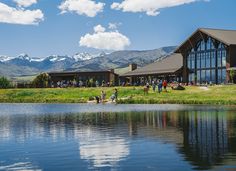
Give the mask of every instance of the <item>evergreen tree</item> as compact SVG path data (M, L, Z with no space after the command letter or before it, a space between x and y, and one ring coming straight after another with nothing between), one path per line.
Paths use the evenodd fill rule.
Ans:
M11 87L11 83L10 82L7 78L3 77L0 77L0 88L7 89L5 88L10 88Z

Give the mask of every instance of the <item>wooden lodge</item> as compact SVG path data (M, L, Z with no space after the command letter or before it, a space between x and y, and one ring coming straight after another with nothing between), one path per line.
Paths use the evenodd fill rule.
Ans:
M58 87L60 82L60 84L72 84L77 87L80 86L89 86L88 84L94 84L90 86L102 86L118 85L118 76L115 72L114 74L114 70L106 70L104 71L86 71L82 72L78 71L72 72L52 72L48 73L50 77L50 85L53 87ZM93 83L90 82L92 81Z

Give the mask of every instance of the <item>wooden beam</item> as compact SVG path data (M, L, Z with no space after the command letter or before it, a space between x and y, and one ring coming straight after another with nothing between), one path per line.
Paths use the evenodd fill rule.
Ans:
M194 48L194 47L190 39L188 39L189 42L192 48Z
M205 39L202 33L202 32L199 31L199 33L202 39L205 41Z

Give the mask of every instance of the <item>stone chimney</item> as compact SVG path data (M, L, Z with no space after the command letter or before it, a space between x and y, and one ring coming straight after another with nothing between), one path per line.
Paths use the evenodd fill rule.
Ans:
M129 64L129 71L132 71L137 69L137 64L133 63L131 64Z

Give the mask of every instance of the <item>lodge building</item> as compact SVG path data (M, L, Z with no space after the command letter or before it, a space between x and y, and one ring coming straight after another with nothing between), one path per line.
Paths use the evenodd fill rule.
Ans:
M115 70L105 70L103 71L86 71L64 72L52 72L48 73L50 77L50 86L56 87L58 82L67 82L75 80L77 83L82 82L83 84L83 86L88 86L87 84L89 80L93 79L94 82L97 81L100 87L104 81L105 84L109 83L114 85L118 85L118 75L113 71ZM78 86L77 84L76 86Z
M187 40L176 49L175 53L181 53L183 57L183 82L195 82L199 83L208 82L216 83L217 84L226 83L230 81L230 69L235 70L236 62L236 30L228 30L206 29L199 29L193 33Z
M54 84L59 81L64 80L89 81L87 80L93 79L97 81L101 84L101 82L113 82L113 85L119 85L124 82L128 82L132 85L142 85L142 83L148 82L159 79L165 79L168 81L176 81L186 83L210 83L219 84L231 82L236 82L236 75L235 73L232 79L231 70L236 71L236 30L229 30L211 29L199 28L173 52L174 53L167 56L146 66L137 68L137 64L130 64L128 72L120 75L116 74L114 70L106 71L73 72L52 72L48 74Z
M191 82L196 83L202 83L211 82L216 84L227 83L231 81L236 82L236 73L233 79L230 76L230 70L236 70L236 30L203 29L198 29L185 41L174 51L174 54L172 54L162 60L153 63L143 67L127 73L123 74L122 77L129 77L132 83L138 80L144 78L147 82L154 78L165 79L169 81L175 81L187 83Z

